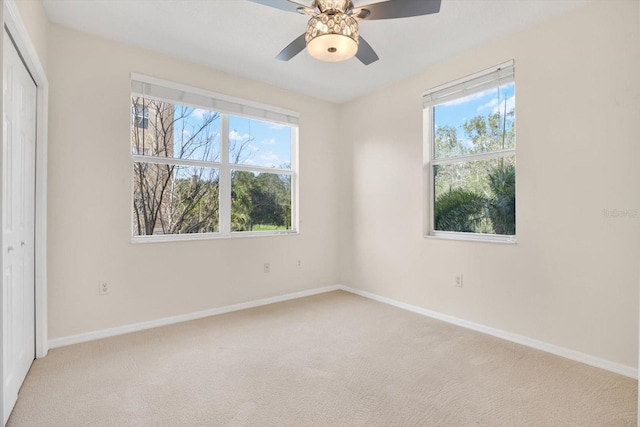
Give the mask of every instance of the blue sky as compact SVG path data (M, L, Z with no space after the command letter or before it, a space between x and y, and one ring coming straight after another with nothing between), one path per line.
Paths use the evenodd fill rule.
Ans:
M510 83L499 88L494 88L479 92L435 106L435 120L436 126L442 126L447 125L459 129L458 137L463 137L463 132L459 131L465 121L473 118L479 115L485 116L496 113L499 107L501 113L504 111L504 103L506 99L507 113L515 107L515 87L514 83Z
M243 142L252 137L252 139L247 146L240 163L247 165L269 167L279 167L284 164L291 164L291 128L287 126L274 123L265 122L241 117L230 116L229 121L229 134L230 148L234 141Z
M230 161L235 158L233 148L244 145L239 161L239 164L272 168L291 163L291 128L287 126L263 121L229 115L229 135ZM191 158L204 157L209 160L218 161L219 157L220 125L219 119L210 124L208 131L215 137L212 147L212 152L205 156L202 149L197 150ZM185 121L186 130L182 132L188 137L192 129L200 127L202 119L213 113L203 109L195 108ZM174 134L175 145L179 146L181 139L181 133L178 129ZM179 114L180 109L176 107L176 114Z

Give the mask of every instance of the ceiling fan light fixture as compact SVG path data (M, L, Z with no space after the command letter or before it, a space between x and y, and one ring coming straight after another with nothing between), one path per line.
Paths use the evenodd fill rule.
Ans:
M316 59L327 62L334 62L343 61L352 58L358 51L359 36L358 25L356 20L350 16L339 11L331 10L319 14L311 18L308 23L305 38L307 49L310 55Z

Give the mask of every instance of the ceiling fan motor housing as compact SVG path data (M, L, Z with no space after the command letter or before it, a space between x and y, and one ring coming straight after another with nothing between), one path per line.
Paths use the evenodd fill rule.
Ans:
M352 0L315 0L312 6L317 9L322 13L330 11L336 11L344 13L348 13L353 8L353 4Z

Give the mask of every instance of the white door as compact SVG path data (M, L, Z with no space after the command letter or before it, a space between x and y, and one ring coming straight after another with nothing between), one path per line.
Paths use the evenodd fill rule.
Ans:
M4 134L2 152L2 212L3 300L3 369L4 420L5 424L17 400L18 392L35 357L35 321L34 317L35 259L34 247L35 197L36 102L37 96L36 86L6 31L3 46L3 104L4 108L3 127Z

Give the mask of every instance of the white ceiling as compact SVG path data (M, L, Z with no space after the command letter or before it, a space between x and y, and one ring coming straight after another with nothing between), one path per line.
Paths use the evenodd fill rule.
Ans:
M376 51L380 60L366 67L355 58L341 63L325 63L314 60L304 51L287 63L273 58L295 38L305 31L307 17L242 0L43 0L49 19L53 22L114 40L136 45L210 67L337 103L342 103L405 78L464 51L533 25L584 4L592 0L442 0L440 13L427 16L390 20L360 21L360 33ZM378 1L353 0L356 7ZM296 0L310 5L313 0Z

